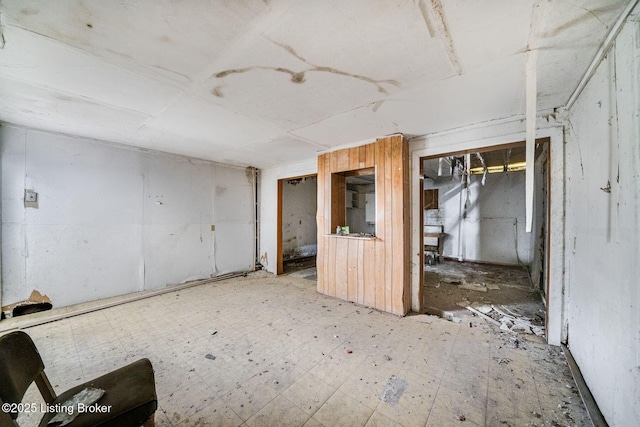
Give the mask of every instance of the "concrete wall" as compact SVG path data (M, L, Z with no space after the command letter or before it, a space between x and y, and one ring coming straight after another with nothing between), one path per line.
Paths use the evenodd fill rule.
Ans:
M475 261L517 265L521 263L528 265L531 261L531 234L525 232L525 176L524 171L487 174L485 186L481 185L482 175L472 175L469 190L469 208L464 219L463 214L466 199L466 191L459 179L441 178L436 182L428 179L424 181L424 189L439 188L439 210L425 210L425 224L433 224L444 225L444 231L447 235L444 242L444 256L466 261Z
M301 256L315 256L317 252L317 227L316 220L317 198L317 177L310 177L291 182L283 181L283 205L282 212L283 254L284 260Z
M142 151L97 141L3 125L0 130L2 152L2 303L7 304L26 298L34 288L49 296L57 307L143 290L163 287L167 284L208 277L222 272L252 269L253 235L252 187L244 170L186 158ZM25 207L23 201L25 188L38 192L38 208ZM211 224L216 224L216 232L211 231ZM225 239L225 234L232 234L233 239Z
M612 426L640 425L640 255L640 121L638 115L640 108L640 19L637 8L618 36L612 49L569 112L566 140L566 257L568 292L568 344L607 422Z
M259 216L260 220L259 237L259 247L258 251L259 261L265 270L275 274L277 269L277 227L278 195L278 180L298 177L317 173L317 158L310 161L260 170L259 187Z

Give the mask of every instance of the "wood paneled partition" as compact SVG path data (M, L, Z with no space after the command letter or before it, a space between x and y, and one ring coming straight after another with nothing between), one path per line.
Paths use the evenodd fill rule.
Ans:
M410 310L409 235L409 164L408 146L401 134L379 139L374 143L324 154L318 157L318 200L317 223L318 227L317 284L318 292L399 315L405 315ZM372 168L375 174L375 196L376 230L375 237L336 236L336 226L345 225L346 214L345 203L345 176L358 173L357 171Z

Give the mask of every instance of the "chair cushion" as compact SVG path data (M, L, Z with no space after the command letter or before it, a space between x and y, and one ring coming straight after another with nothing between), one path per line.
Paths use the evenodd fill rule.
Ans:
M72 388L60 395L51 405L62 404L86 387L91 387L103 389L107 392L94 404L103 407L111 406L110 410L105 413L96 412L92 413L86 412L78 415L69 426L82 427L98 426L103 427L111 426L116 427L139 426L145 423L154 413L157 407L157 400L154 375L152 365L148 359L142 359L105 375ZM54 417L56 413L46 413L40 423L41 427L47 426L50 419ZM60 423L53 423L49 426L56 426Z

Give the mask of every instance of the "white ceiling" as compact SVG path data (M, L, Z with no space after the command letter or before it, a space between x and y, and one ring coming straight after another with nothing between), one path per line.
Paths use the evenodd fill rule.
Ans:
M538 110L563 107L628 0L223 0L0 0L0 27L5 44L0 50L0 121L240 165L264 167L313 159L319 152L397 132L418 136L489 120L524 115L525 67L528 47L538 48Z

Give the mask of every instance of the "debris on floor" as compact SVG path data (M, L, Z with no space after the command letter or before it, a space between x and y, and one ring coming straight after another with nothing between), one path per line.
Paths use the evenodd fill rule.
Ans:
M522 342L515 337L509 337L509 338L507 342L507 346L511 348L517 349L518 348L523 348L522 346Z
M463 289L475 291L480 292L487 292L488 290L487 286L483 284L479 283L464 283L458 286L462 289Z
M457 306L465 308L468 306L472 305L471 301L470 301L466 298L456 303Z
M539 310L544 308L540 290L532 287L527 271L519 266L511 266L445 261L433 267L425 267L424 274L424 280L423 305L429 314L436 315L443 318L442 313L448 311L453 312L455 316L463 318L468 315L467 306L473 307L494 305L498 307L505 306L518 312L521 316L530 318L533 325L541 327L544 323L544 311L538 320ZM428 311L433 308L433 312Z
M488 306L487 305L474 307L468 306L466 308L473 313L498 326L502 330L510 332L532 334L539 336L544 336L544 326L541 324L535 324L533 319L521 315L503 306L499 307L494 305Z
M2 318L9 318L49 310L52 308L52 303L47 295L43 295L35 289L27 299L11 304L2 307Z
M474 308L484 314L488 314L489 313L493 310L490 306L474 304Z
M501 327L501 323L491 317L490 317L482 311L467 305L466 309L487 321L487 322L495 325L496 326ZM477 308L481 308L483 307L479 307Z
M72 422L81 412L79 409L80 405L87 407L98 401L105 393L105 390L96 388L89 387L82 390L63 403L58 406L65 409L55 415L49 422L49 424L61 422L60 426L64 426ZM54 407L58 405L53 405Z
M446 311L442 310L432 307L426 306L425 309L426 314L433 315L437 316L446 320L456 323L459 323L463 320L459 317L452 311Z
M367 408L373 403L380 414L398 414L397 421L406 420L421 425L550 426L591 426L577 389L566 386L574 383L561 347L549 346L541 337L502 331L454 304L465 296L477 310L492 312L491 304L535 319L544 305L516 305L506 298L488 302L481 299L515 288L506 284L501 291L454 293L452 310L464 320L457 325L436 317L418 314L400 317L344 303L340 307L335 299L318 295L315 286L309 286L300 278L260 271L248 277L184 290L171 313L181 328L165 327L159 349L166 356L168 342L173 355L177 348L184 349L180 363L164 363L165 374L157 382L158 395L162 396L162 415L167 424L195 425L214 424L234 408L250 420L269 400L276 413L290 411L291 403L283 397L299 397L300 408L305 408L305 419L314 417L335 425L333 414L328 414L327 396L347 396ZM78 372L78 356L92 372L102 366L104 358L83 356L75 350L90 347L98 337L109 339L109 348L126 358L131 354L156 353L147 340L126 341L112 335L153 332L158 325L155 315L167 308L167 298L160 296L30 328L41 340L50 365L62 372ZM211 393L193 393L194 387L187 382L195 380L204 388L219 391L225 414L211 401ZM96 319L109 319L111 328L95 328L91 334L74 334L75 326L94 325ZM44 337L70 338L70 353L57 351L57 340ZM23 412L18 422L22 426L37 425L37 418ZM264 304L255 304L248 319L247 311L238 309L246 304L247 295ZM28 402L40 397L36 387L31 387L23 401ZM330 375L331 382L318 381L315 374ZM216 359L208 360L204 355L216 351ZM211 328L220 328L215 336L207 335ZM457 286L441 284L441 288L458 290ZM217 302L214 310L202 300ZM69 378L78 384L83 379L74 375ZM349 425L348 413L339 420ZM229 337L228 325L233 325L233 337ZM381 419L373 413L370 424ZM255 331L274 331L266 336ZM403 379L407 389L400 395ZM455 419L460 415L465 415L465 422ZM139 319L134 323L126 312ZM134 316L138 312L154 316ZM521 295L532 296L524 289Z
M544 328L543 326L532 323L533 319L522 316L514 312L503 306L499 308L493 305L491 307L499 316L499 320L502 324L501 329L513 332L523 332L529 334L533 333L538 336L544 336Z
M380 397L380 400L387 403L393 405L397 404L400 398L406 390L408 385L404 379L400 379L395 376L391 376L384 389Z
M206 358L211 360L215 360L216 358L217 357L213 355L209 353L210 354L206 354L205 357Z
M463 320L461 318L456 316L451 312L450 312L446 311L448 312L443 312L443 316L442 317L447 320L455 323L459 323Z

